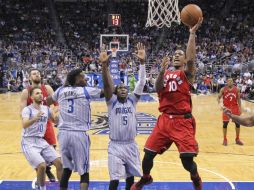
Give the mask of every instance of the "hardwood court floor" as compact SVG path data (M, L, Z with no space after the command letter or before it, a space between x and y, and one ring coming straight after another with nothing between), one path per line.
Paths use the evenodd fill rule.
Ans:
M222 146L222 129L221 112L217 104L215 95L207 96L201 96L193 95L193 103L194 107L193 112L197 122L197 139L199 143L200 153L196 159L199 169L204 181L225 181L223 176L232 181L254 181L254 128L241 127L241 138L246 145L240 146L234 144L235 133L233 124L229 124L228 135L229 145L226 147ZM21 130L22 128L19 113L19 94L8 93L0 95L0 164L1 168L0 175L0 180L33 180L35 173L26 160L22 153L20 148ZM152 173L155 181L189 181L188 173L182 168L176 147L172 146L170 150L161 155L156 157L154 166ZM107 166L107 153L108 135L91 135L91 167L90 180L109 180ZM139 102L137 109L140 112L144 112L158 116L158 102ZM104 102L92 102L92 114L106 111L106 106ZM136 139L139 145L142 159L143 155L143 147L148 135L138 135ZM243 106L248 107L254 110L254 104L249 102L243 101ZM79 179L75 173L71 179ZM88 133L92 134L93 130Z

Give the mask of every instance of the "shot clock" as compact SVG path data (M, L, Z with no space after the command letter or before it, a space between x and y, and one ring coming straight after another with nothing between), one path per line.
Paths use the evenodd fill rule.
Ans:
M113 26L120 27L121 25L121 15L119 14L109 14L108 17L108 26Z

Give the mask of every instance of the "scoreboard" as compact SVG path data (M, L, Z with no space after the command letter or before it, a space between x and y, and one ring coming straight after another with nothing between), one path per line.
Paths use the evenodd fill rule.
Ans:
M109 14L108 17L108 26L113 26L120 27L121 25L121 15L119 14Z

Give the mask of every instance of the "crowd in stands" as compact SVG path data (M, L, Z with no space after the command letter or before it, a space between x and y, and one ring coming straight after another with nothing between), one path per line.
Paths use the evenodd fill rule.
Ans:
M11 91L19 91L28 84L28 68L34 67L42 70L46 82L50 83L55 88L62 84L69 69L81 66L85 72L100 72L101 68L97 60L100 46L100 34L129 34L130 38L129 53L117 54L120 60L119 71L121 79L125 75L133 76L138 71L137 62L132 53L135 49L135 44L139 41L145 44L148 56L146 92L153 92L155 79L160 68L160 60L167 54L172 55L176 48L186 48L188 37L188 27L175 24L170 28L158 29L154 27L150 28L145 27L147 12L147 2L140 1L136 2L89 2L53 2L55 10L66 44L57 42L57 34L53 27L53 21L49 1L39 0L35 1L29 0L23 2L17 0L9 1L0 0L0 65L2 70L6 70L3 84L8 86ZM197 81L194 85L194 92L204 94L217 92L226 84L226 77L232 76L240 89L243 97L254 98L254 83L253 79L254 67L254 25L253 21L254 15L254 1L245 0L240 2L236 0L229 10L222 8L223 3L210 4L206 1L202 1L201 7L204 14L204 22L198 34L197 41ZM108 14L114 12L122 15L122 27L107 27L107 20ZM181 2L181 7L190 2L186 0Z

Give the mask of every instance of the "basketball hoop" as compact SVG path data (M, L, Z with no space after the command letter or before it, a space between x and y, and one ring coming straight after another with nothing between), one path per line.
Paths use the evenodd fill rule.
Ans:
M111 49L112 55L112 57L115 58L117 54L117 48L113 48Z
M148 11L148 16L147 20L146 27L150 27L155 26L159 28L162 28L163 26L170 27L173 22L180 24L180 14L179 10L178 3L179 0L149 0Z

